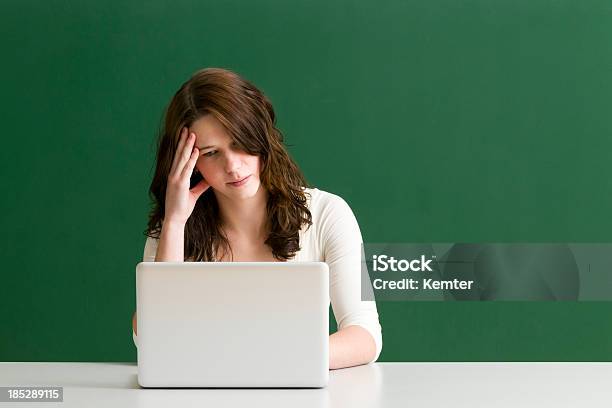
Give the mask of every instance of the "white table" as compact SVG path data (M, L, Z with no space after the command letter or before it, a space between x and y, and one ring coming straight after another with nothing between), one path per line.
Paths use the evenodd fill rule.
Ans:
M49 407L175 407L179 408L196 407L323 407L500 407L612 407L612 363L379 363L351 368L331 371L329 386L323 389L141 389L137 382L137 368L135 364L121 363L0 363L0 386L64 386L64 403L35 402L0 403L1 407L8 406L22 407L31 406L43 408Z

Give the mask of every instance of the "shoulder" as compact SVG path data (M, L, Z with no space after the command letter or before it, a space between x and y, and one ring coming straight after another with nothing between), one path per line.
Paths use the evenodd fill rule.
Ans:
M338 195L315 188L305 188L304 191L307 197L307 205L313 216L318 215L329 215L330 213L351 211L352 212L347 202L343 198Z
M334 236L348 236L360 239L360 230L355 215L347 202L341 196L315 188L305 190L311 197L307 197L309 210L311 210L312 220L320 239L324 242Z

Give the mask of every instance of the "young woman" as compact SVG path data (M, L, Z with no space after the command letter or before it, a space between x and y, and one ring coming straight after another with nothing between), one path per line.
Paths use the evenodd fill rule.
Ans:
M148 237L144 249L144 261L323 261L328 264L330 275L330 300L339 330L329 337L330 369L369 363L377 359L382 347L381 329L375 302L361 300L361 232L351 209L343 199L333 194L309 187L302 174L285 149L281 132L275 126L275 114L269 99L252 84L231 71L217 68L208 68L196 72L175 94L166 110L164 123L159 139L156 168L150 191L154 202L146 232ZM136 313L132 325L136 333Z

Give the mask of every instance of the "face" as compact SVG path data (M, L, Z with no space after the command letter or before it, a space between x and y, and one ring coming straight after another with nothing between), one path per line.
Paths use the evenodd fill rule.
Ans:
M197 135L195 145L199 150L199 157L196 163L196 167L216 193L231 199L244 199L254 197L260 188L260 158L239 149L220 122L210 113L193 122L189 130ZM243 182L238 184L231 183L246 178Z

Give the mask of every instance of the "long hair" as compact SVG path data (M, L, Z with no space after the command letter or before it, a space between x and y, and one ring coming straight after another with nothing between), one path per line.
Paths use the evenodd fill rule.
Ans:
M234 142L248 154L259 156L261 161L260 185L268 191L267 212L267 224L270 230L264 243L271 248L273 256L280 261L285 261L294 257L296 252L300 250L299 232L303 225L312 226L312 217L307 205L305 188L309 187L302 173L289 155L283 143L283 135L275 126L275 115L272 105L266 96L251 83L233 72L219 68L206 68L196 72L180 87L167 106L158 139L155 173L149 190L152 206L145 235L154 238L159 238L164 217L165 200L168 177L179 140L181 128L187 127L206 114L212 114L225 128ZM184 260L203 261L213 261L218 250L231 251L230 242L220 226L219 207L214 193L210 187L199 198L185 226L184 241Z

